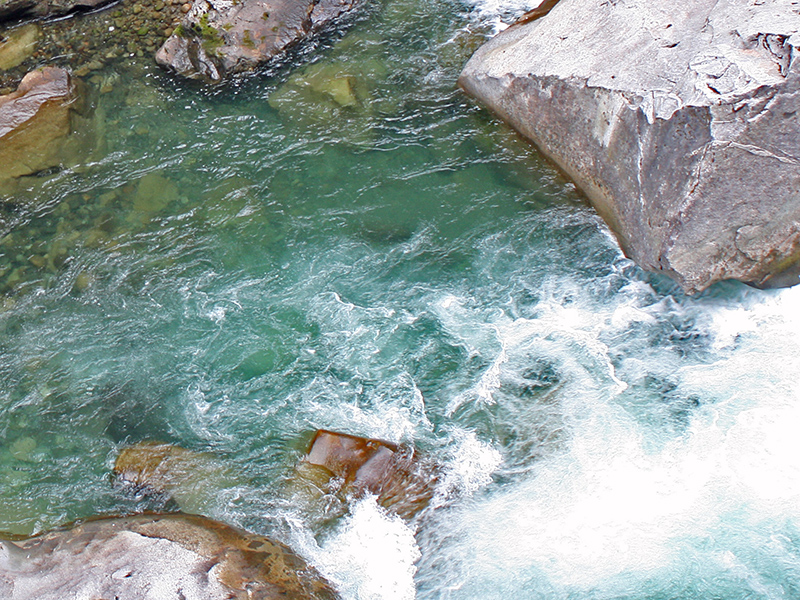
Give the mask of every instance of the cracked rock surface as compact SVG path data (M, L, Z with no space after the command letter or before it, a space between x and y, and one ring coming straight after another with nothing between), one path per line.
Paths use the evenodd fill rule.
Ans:
M166 41L156 54L156 62L186 77L215 84L233 73L250 71L278 56L299 42L319 32L354 8L355 0L196 0L180 27Z
M779 287L797 284L800 273L800 57L800 0L687 0L681 3L665 0L561 0L545 18L508 28L478 50L463 70L458 84L528 138L573 178L614 232L626 254L645 269L668 273L690 294L721 280L735 279L760 287Z
M288 548L264 537L242 531L200 516L173 514L169 515L143 515L89 520L70 529L60 529L16 542L0 540L0 598L11 600L64 600L69 598L143 600L229 600L293 598L299 600L334 600L337 596L324 579Z

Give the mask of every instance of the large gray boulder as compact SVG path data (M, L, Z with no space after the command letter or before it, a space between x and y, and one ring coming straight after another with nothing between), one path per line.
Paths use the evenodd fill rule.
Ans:
M625 253L645 269L668 273L690 294L723 279L736 279L762 288L797 284L800 271L800 64L796 49L800 40L800 14L792 0L562 0L542 19L511 27L481 47L469 61L459 79L460 85L539 147L576 182L615 233Z
M117 598L128 600L275 600L289 598L300 600L334 600L338 596L322 576L288 548L267 538L246 532L200 516L172 514L168 515L141 515L90 520L70 528L51 531L28 539L13 541L0 539L0 598L7 600L49 600Z
M355 8L356 0L195 0L190 11L181 25L166 41L156 54L156 61L163 66L185 77L216 84L233 73L250 71L282 54L296 44L319 32Z

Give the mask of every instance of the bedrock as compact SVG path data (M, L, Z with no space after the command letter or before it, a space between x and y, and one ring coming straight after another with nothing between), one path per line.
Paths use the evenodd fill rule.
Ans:
M800 40L800 14L791 0L607 0L561 0L545 17L506 29L479 49L469 61L458 80L461 87L533 142L575 181L616 235L624 252L644 268L669 274L689 293L698 292L720 280L735 279L759 287L784 287L800 282L800 62L796 49Z

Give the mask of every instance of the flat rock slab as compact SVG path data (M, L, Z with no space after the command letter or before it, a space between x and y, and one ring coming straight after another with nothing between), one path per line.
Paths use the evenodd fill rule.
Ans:
M282 54L296 44L317 33L355 8L356 0L244 0L233 2L226 0L196 0L181 26L166 41L156 54L156 61L163 66L185 77L215 83L234 73L250 71Z
M615 233L625 253L645 269L668 273L690 294L721 280L735 279L764 288L797 284L800 268L800 68L796 48L800 42L800 13L792 0L688 0L678 3L668 0L562 0L542 19L508 28L477 51L463 70L458 84L537 145L578 184Z
M35 174L44 170L73 162L88 150L90 132L81 126L81 119L77 113L82 110L83 98L68 72L61 68L46 67L26 74L16 91L0 97L0 180ZM81 132L74 135L79 127Z
M69 529L58 530L16 542L0 541L0 597L6 600L48 600L118 598L126 600L149 600L312 599L335 599L336 594L324 579L288 548L264 537L242 531L203 517L175 514L171 515L148 515L90 520Z

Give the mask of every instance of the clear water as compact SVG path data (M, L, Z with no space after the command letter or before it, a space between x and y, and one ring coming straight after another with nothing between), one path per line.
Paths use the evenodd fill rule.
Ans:
M567 181L507 129L454 90L458 71L478 42L525 5L388 0L371 6L345 36L327 39L314 51L312 65L251 78L213 93L179 85L146 62L104 73L114 90L98 97L100 148L83 165L32 183L1 208L0 271L0 530L30 534L76 518L148 508L111 485L109 474L119 447L154 438L213 453L230 466L231 476L200 489L189 508L289 542L334 581L347 599L470 598L635 599L788 599L800 596L800 290L760 292L733 283L689 299L667 280L644 273L622 257L608 232ZM434 506L412 525L384 513L368 498L322 528L292 501L293 467L317 427L415 444L441 462L443 470ZM342 107L315 80L348 75L357 104Z

